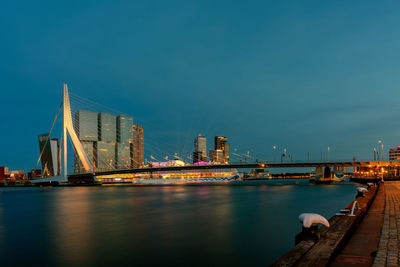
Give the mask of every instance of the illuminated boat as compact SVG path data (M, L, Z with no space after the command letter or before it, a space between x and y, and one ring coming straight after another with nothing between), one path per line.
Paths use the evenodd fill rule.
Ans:
M229 169L215 169L193 170L165 171L159 171L129 174L113 175L97 176L98 181L104 184L123 184L146 185L162 185L185 184L204 184L227 183L238 181L242 181L241 176L236 169Z
M252 169L250 174L246 174L243 176L243 180L263 180L270 179L272 178L270 172L268 171L266 171L262 168L258 169Z

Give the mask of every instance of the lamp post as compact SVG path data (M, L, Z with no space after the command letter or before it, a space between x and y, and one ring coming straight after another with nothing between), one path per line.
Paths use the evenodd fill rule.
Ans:
M381 145L381 153L378 154L378 161L381 160L383 160L383 145L382 140L378 140L378 145L379 143L378 148L378 150ZM379 158L379 154L381 154L380 156Z
M327 147L328 155L328 161L330 161L330 146Z
M273 149L273 157L275 163L276 161L276 148L277 148L274 144Z

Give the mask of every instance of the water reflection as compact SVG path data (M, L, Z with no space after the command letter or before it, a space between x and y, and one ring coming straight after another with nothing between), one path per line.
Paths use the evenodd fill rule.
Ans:
M91 257L96 256L91 254L90 246L93 223L90 217L92 210L91 206L93 203L89 198L90 189L86 187L80 187L75 190L71 190L70 188L63 190L58 190L56 199L55 197L52 213L53 215L51 224L52 228L52 232L51 234L54 238L54 244L56 256L62 265L69 266L80 264L89 265Z
M292 246L294 237L300 229L297 217L301 212L310 211L329 217L339 209L347 205L354 197L354 185L324 186L295 185L289 181L281 186L271 183L267 185L251 186L169 186L147 187L80 187L43 189L33 188L23 191L7 191L0 204L0 245L7 248L7 254L5 265L13 263L19 252L18 242L24 241L30 249L26 260L21 260L21 265L62 266L154 266L207 266L211 265L238 266L266 266ZM20 213L28 217L30 221L20 222ZM46 250L46 259L40 256Z

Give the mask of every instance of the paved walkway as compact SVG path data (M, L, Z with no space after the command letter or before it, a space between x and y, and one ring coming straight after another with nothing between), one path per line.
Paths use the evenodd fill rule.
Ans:
M352 236L344 248L334 260L331 265L336 267L351 266L368 267L372 265L374 259L372 255L376 252L376 249L380 240L382 221L383 223L385 200L385 187L381 185L373 202L367 213L361 223Z
M373 266L399 266L400 264L399 254L400 228L400 181L393 181L391 182L385 182L386 199L386 203L384 215L384 220L379 244L377 254L374 261Z

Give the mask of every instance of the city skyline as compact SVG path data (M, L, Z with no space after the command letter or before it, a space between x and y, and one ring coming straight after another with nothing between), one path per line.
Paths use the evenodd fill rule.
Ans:
M15 169L31 170L39 154L37 146L37 133L48 131L60 100L60 85L66 81L74 93L129 114L133 114L141 120L152 145L174 152L187 151L193 146L193 138L200 131L206 136L229 136L232 151L236 148L265 160L273 160L273 145L282 153L284 147L297 160L306 159L308 151L311 158L318 159L322 150L326 158L329 145L331 158L346 159L373 159L373 148L382 140L384 144L384 156L388 158L388 149L400 145L400 128L396 123L400 93L397 89L399 81L396 71L399 66L397 47L400 40L397 30L398 22L394 6L384 6L370 2L341 4L309 2L305 4L293 2L288 6L283 3L224 4L220 3L175 1L176 10L160 3L115 3L87 4L72 9L61 3L48 4L40 8L26 1L26 11L17 11L16 3L10 3L1 20L7 27L0 30L6 41L0 45L7 52L1 65L1 77L4 94L4 110L0 116L5 129L0 136L0 143L5 152L0 157L2 165ZM158 135L160 127L166 137ZM100 31L97 25L108 25Z

